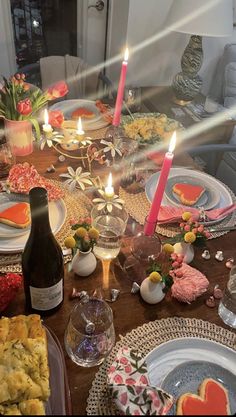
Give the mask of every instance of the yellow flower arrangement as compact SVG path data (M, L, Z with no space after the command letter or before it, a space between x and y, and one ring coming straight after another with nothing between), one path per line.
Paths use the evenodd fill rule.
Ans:
M87 218L81 218L77 221L71 221L71 228L74 232L74 236L70 235L64 241L65 246L73 250L74 254L78 248L81 251L86 252L93 248L97 241L99 237L99 231L91 226L91 220L88 216Z

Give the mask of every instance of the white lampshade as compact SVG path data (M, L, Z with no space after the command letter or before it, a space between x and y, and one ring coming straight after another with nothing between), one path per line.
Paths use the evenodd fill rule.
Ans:
M185 33L203 36L212 36L216 37L231 36L233 32L233 7L232 0L173 0L173 4L170 8L165 24L170 30Z

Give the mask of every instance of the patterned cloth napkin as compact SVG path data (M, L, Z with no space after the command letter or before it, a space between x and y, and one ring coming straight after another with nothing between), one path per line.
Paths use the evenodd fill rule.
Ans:
M140 353L134 351L127 347L123 347L118 352L114 362L108 371L108 377L107 382L109 391L113 402L121 415L165 415L171 407L173 403L173 397L161 389L160 388L149 385L148 375L145 360Z
M227 215L231 213L236 210L236 204L232 204L222 208L220 208L204 211L192 207L182 206L177 207L169 206L161 206L159 211L158 218L158 224L165 223L174 223L182 220L182 214L187 211L191 212L194 219L199 221L200 216L206 216L205 220L214 220L223 218Z

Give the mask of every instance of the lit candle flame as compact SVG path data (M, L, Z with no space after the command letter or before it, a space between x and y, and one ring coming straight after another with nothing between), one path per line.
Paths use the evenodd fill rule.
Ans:
M126 61L127 63L129 56L129 51L127 47L124 54L124 61Z
M81 117L79 117L77 125L77 134L82 135L84 134L84 131L83 130Z
M110 188L112 187L112 174L110 171L108 178L107 187Z
M176 145L176 132L175 130L171 138L169 146L169 153L173 153L174 150Z
M47 109L45 109L44 114L44 121L45 125L48 125L49 123L49 117Z
M112 185L112 173L110 173L108 177L107 187L106 185L105 189L105 193L106 197L112 198L114 195L114 189Z

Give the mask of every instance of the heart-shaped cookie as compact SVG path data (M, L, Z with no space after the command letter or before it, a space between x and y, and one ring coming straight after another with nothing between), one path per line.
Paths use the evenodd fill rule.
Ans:
M188 184L184 183L175 183L173 187L173 192L177 194L183 204L191 206L195 204L199 199L204 192L205 192L205 188L199 185Z
M0 223L6 224L13 227L18 228L25 228L29 226L31 221L30 212L30 207L29 203L25 202L21 202L15 204L8 208L0 212Z
M177 415L231 415L230 409L229 398L227 389L223 385L217 381L210 378L208 378L203 381L199 387L199 395L191 393L186 393L180 396L177 402Z

